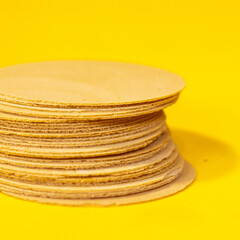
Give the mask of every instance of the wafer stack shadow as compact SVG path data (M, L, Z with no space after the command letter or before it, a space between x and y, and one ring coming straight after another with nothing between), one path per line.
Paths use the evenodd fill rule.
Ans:
M163 109L175 103L184 86L184 81L177 75L155 68L131 64L108 62L86 61L58 61L27 64L19 65L0 69L0 188L3 193L16 197L40 202L67 205L96 205L103 206L129 204L156 199L178 192L187 186L193 181L195 174L193 168L183 159L171 138L165 119Z

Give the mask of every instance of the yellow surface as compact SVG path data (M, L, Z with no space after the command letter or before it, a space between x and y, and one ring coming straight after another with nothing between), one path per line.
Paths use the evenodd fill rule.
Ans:
M63 1L23 1L0 1L0 66L43 60L78 59L114 60L139 63L160 67L178 73L186 80L187 86L178 103L167 110L169 124L172 129L173 135L184 157L193 164L197 172L197 177L193 185L186 190L174 196L153 202L123 207L103 208L78 208L51 206L27 202L0 195L0 239L168 239L239 239L240 235L239 225L240 213L240 155L239 136L240 132L239 99L240 76L239 72L240 40L239 34L240 20L240 1L227 0L223 1L188 1L184 0L174 1L120 1Z

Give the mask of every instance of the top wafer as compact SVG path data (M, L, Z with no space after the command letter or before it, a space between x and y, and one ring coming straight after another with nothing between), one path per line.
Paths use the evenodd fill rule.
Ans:
M17 104L35 103L41 106L64 106L104 106L128 104L136 104L164 99L177 94L183 89L185 84L182 78L177 75L164 70L152 67L133 64L115 62L97 61L53 61L49 62L30 63L12 66L0 69L0 101L19 103Z

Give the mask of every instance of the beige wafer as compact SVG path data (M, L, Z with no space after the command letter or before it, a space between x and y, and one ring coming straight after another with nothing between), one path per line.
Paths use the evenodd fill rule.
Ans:
M171 182L157 188L143 192L141 192L134 194L116 197L107 198L89 199L70 199L52 198L42 197L41 195L35 196L37 195L24 194L21 192L15 192L7 188L1 187L3 192L11 196L22 199L27 200L33 201L41 203L45 203L61 205L80 206L104 206L123 205L143 202L150 201L162 198L173 194L178 192L182 190L191 184L195 177L195 172L193 168L189 163L185 162L182 174L177 178Z
M184 88L185 84L181 77L169 72L156 68L134 64L130 64L114 62L86 61L55 61L50 62L45 62L24 64L7 67L0 69L1 91L0 90L1 101L8 101L14 103L47 106L64 106L103 105L111 105L140 103L167 98L178 93Z
M168 148L172 149L176 148L172 140L169 140L170 137L168 132L164 132L158 139L146 147L138 150L116 155L95 157L94 158L64 159L55 159L31 158L12 155L0 154L0 162L20 166L42 168L55 169L93 169L106 167L117 166L122 166L128 164L135 163L144 160L161 151L168 147Z

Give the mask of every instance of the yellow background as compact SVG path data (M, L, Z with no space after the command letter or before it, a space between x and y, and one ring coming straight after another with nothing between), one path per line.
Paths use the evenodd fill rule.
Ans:
M87 208L51 206L17 200L0 194L0 239L143 239L240 239L239 223L240 217L240 142L239 138L240 130L239 98L240 78L240 46L240 6L239 1L229 0L222 1L210 0L195 1L189 0L108 1L104 0L94 1L49 1L23 1L0 0L0 67L20 63L46 60L81 59L113 60L145 64L160 67L178 73L186 80L187 86L177 104L167 110L168 120L173 135L184 157L193 164L197 172L197 177L193 185L179 194L153 202L122 207L100 208Z

